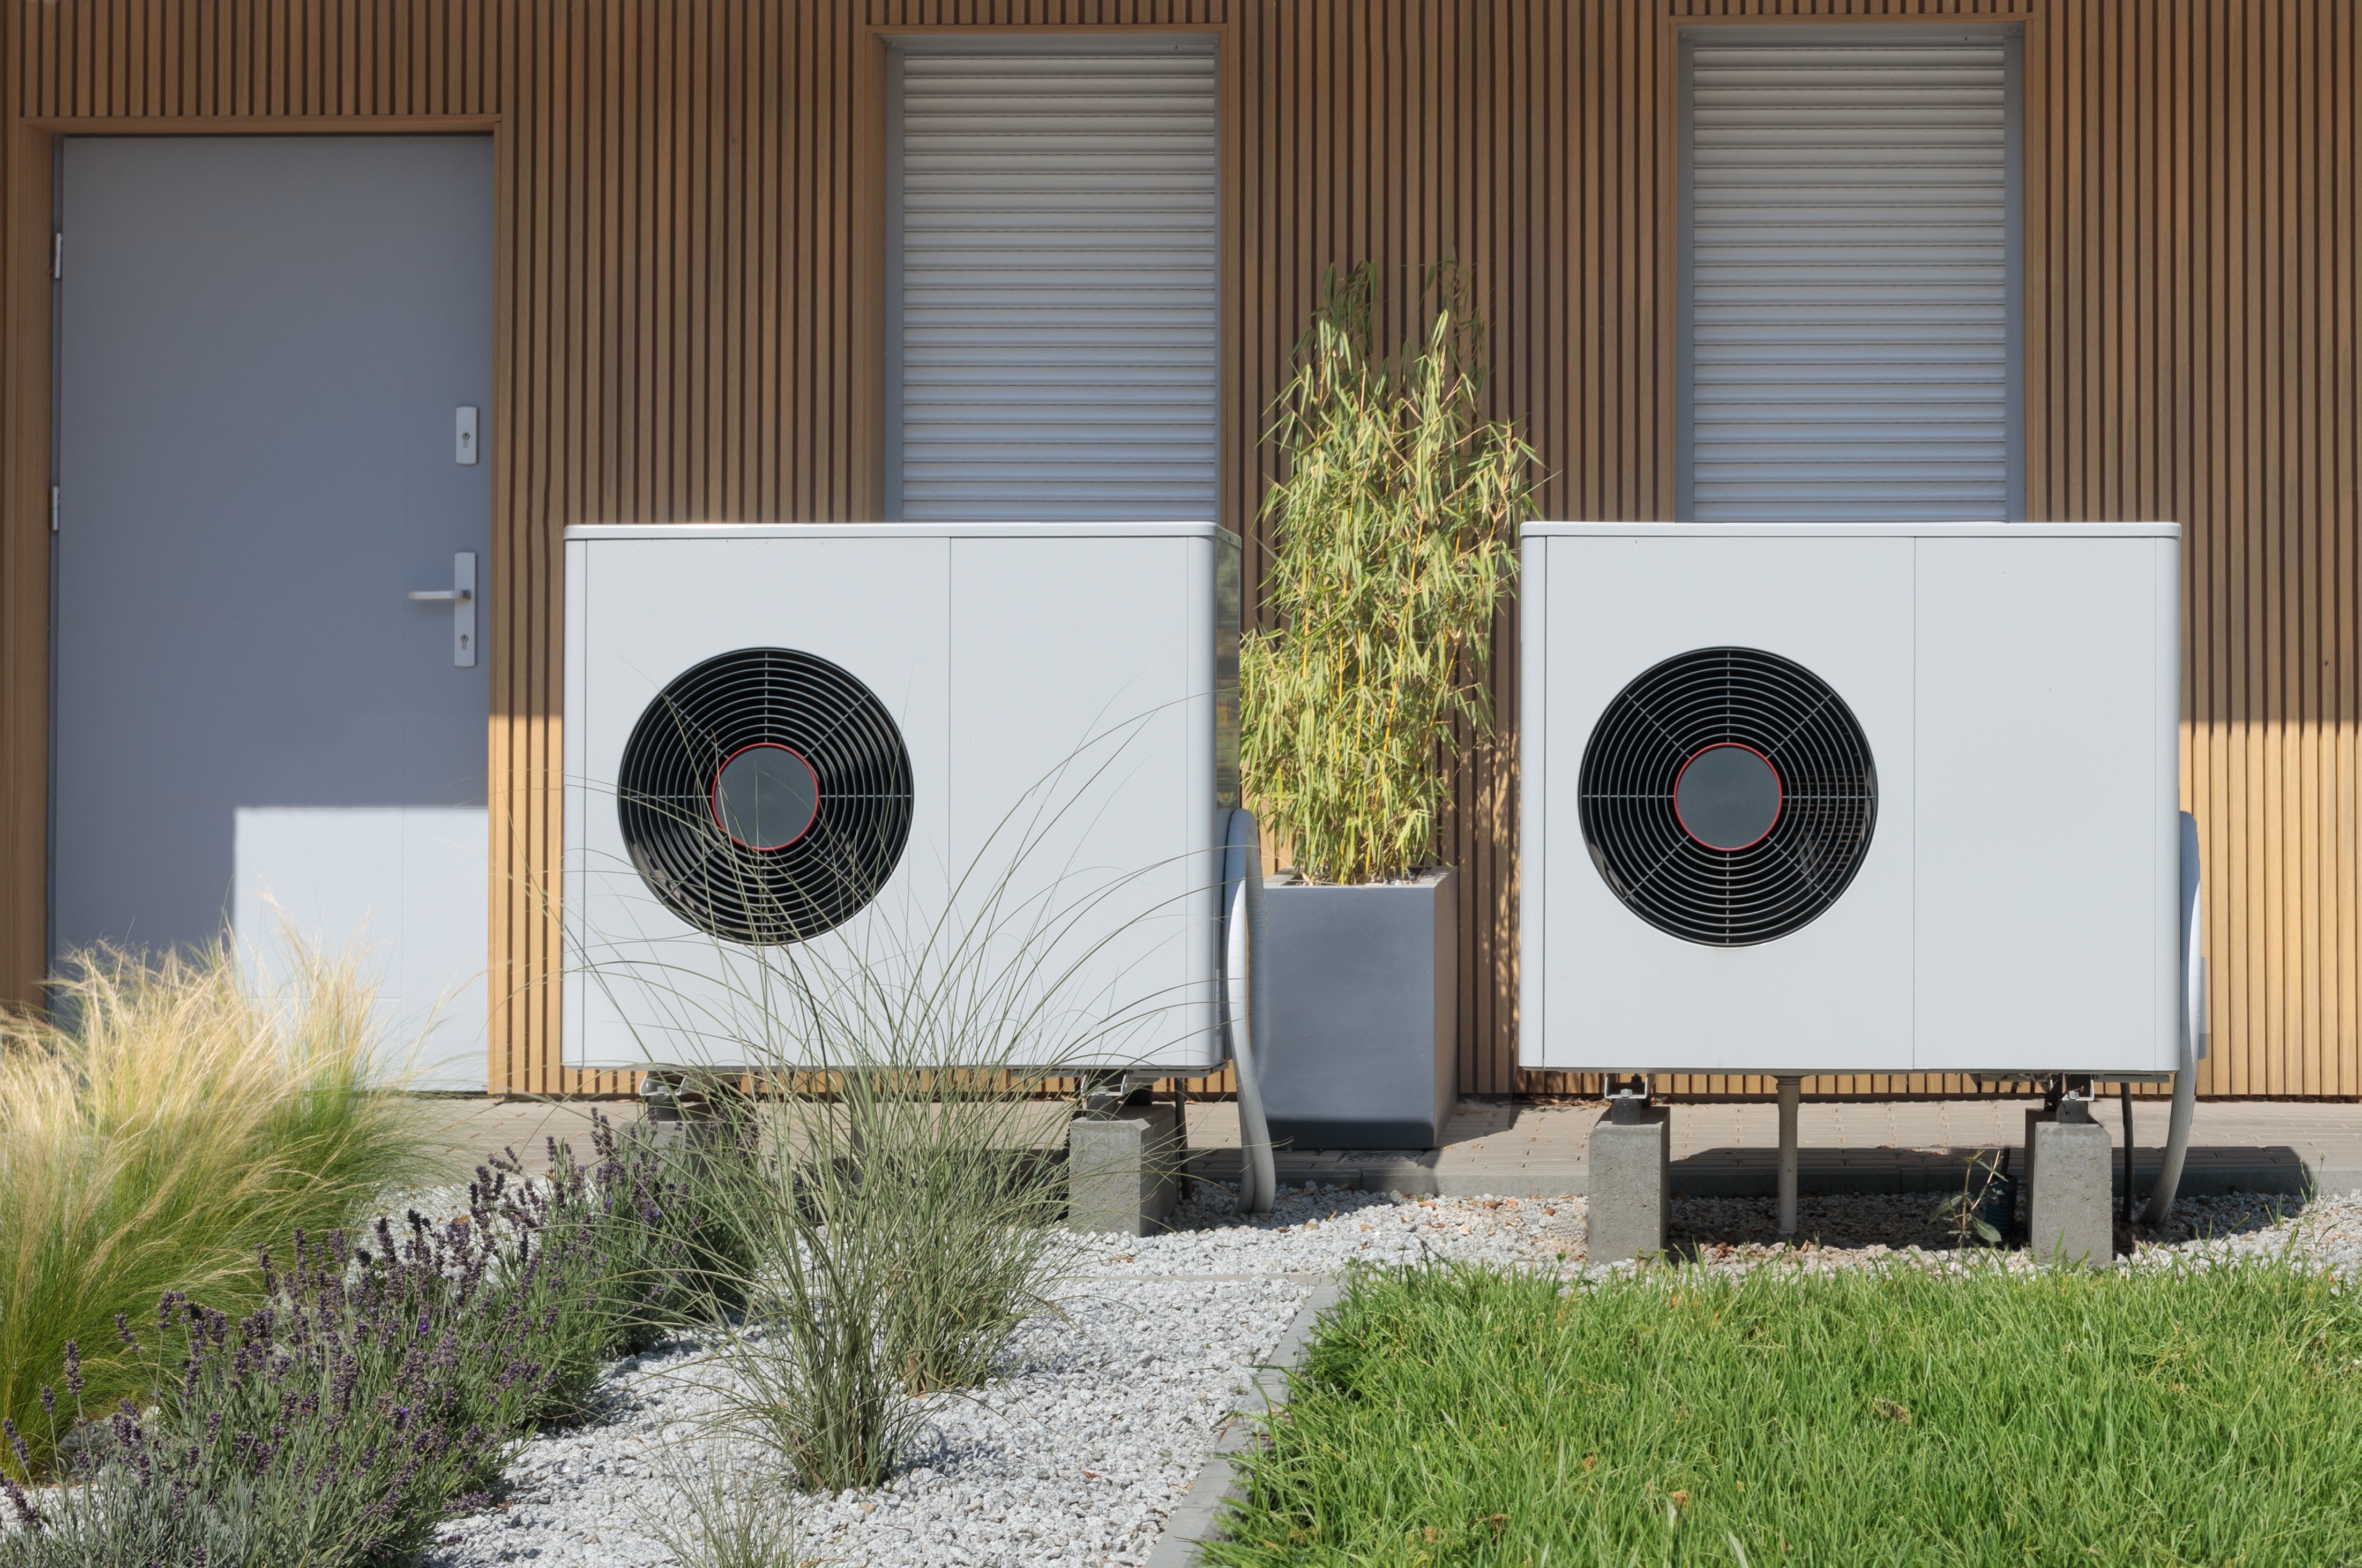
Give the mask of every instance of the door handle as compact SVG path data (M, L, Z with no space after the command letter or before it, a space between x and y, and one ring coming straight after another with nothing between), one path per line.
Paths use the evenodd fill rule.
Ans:
M407 597L412 601L451 603L453 611L453 664L458 668L474 668L477 663L477 615L474 599L477 578L477 554L471 552L455 553L453 572L454 585L450 589L412 590Z

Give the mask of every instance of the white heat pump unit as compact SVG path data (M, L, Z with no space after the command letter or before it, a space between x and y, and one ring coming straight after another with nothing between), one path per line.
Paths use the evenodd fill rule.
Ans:
M1535 524L1525 529L1523 578L1522 1063L1529 1068L1651 1072L2172 1072L2180 1063L2179 528L2172 524Z
M581 1069L779 1063L796 1056L801 998L833 986L854 1013L926 1006L945 1052L1033 1065L1206 1070L1222 1058L1218 1011L1221 813L1237 806L1238 540L1209 523L575 526L566 533L566 1061Z

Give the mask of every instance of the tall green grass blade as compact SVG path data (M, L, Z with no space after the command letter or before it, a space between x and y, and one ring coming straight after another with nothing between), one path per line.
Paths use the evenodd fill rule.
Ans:
M1764 1268L1740 1278L1671 1270L1583 1288L1485 1271L1433 1269L1363 1277L1323 1327L1264 1452L1251 1461L1251 1496L1208 1561L1223 1564L1357 1564L1699 1563L1988 1564L2345 1563L2362 1557L2362 1306L2342 1280L2284 1262L2116 1272L2012 1273L1997 1263L1813 1277Z

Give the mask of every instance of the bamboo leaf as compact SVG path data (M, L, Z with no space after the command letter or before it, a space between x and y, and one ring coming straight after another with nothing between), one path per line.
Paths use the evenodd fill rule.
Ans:
M1422 333L1385 361L1373 353L1374 269L1324 273L1321 302L1297 348L1297 374L1275 404L1268 435L1286 454L1286 477L1270 487L1263 509L1277 537L1264 587L1279 628L1242 639L1242 766L1248 795L1275 839L1292 845L1298 867L1316 881L1362 883L1396 879L1432 857L1446 771L1462 755L1462 729L1480 747L1490 740L1492 724L1486 678L1492 615L1516 575L1515 528L1530 514L1536 455L1508 423L1483 419L1483 322L1465 308L1462 279L1448 265L1429 273L1443 302Z

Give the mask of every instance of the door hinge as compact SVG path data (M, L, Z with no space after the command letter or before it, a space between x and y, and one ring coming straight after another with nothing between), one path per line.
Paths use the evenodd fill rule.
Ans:
M62 276L62 233L53 233L52 276L53 280L61 280Z
M52 533L58 532L60 526L61 495L60 487L53 486L51 491L50 503L50 519Z

